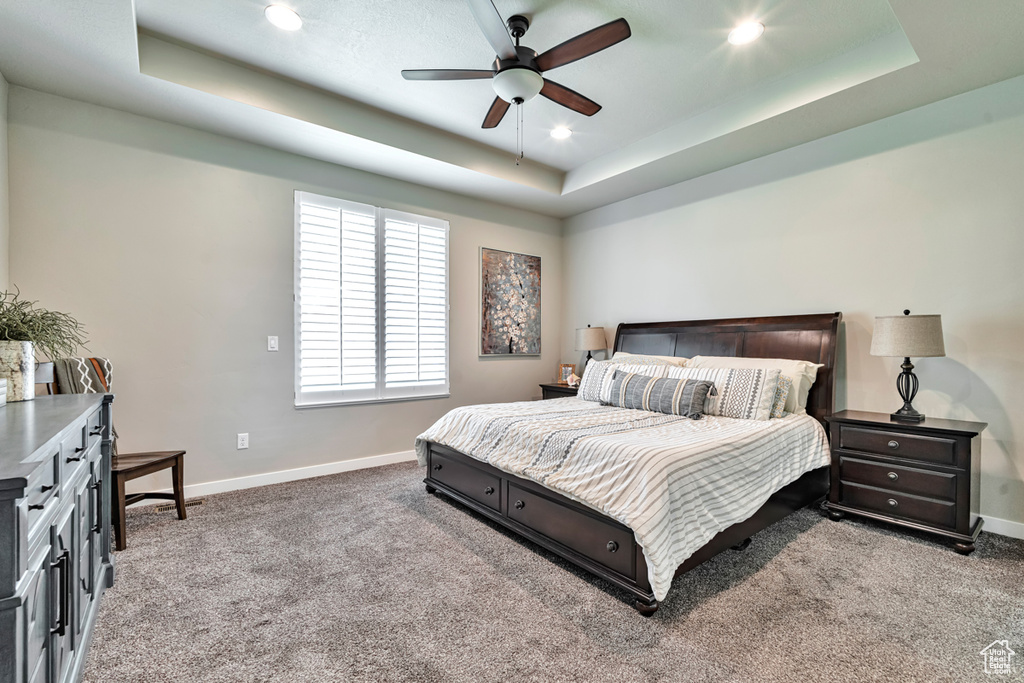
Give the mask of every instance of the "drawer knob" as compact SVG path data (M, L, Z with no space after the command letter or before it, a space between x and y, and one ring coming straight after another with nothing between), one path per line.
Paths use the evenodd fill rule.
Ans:
M898 480L899 476L896 472L889 472L887 475L890 480L894 481Z
M493 487L489 486L487 488L486 486L485 491L484 491L486 495L491 495L493 494L495 489Z
M434 464L432 468L436 471L438 471L442 469L442 465L440 464Z
M525 504L522 500L519 500L515 501L514 506L515 508L520 510L524 508Z
M606 546L608 551L613 553L617 551L619 547L616 541L609 541Z
M899 447L899 443L898 442L894 440L890 440L887 444L889 448L893 449L897 449Z
M890 498L887 502L888 502L889 506L893 507L897 507L898 505L898 501Z

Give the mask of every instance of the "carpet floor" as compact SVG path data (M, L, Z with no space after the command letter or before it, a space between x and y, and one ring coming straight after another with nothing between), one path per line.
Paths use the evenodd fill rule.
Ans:
M409 463L211 496L184 521L143 508L128 511L128 550L116 553L117 583L105 594L84 675L88 682L345 681L925 681L1020 680L1024 660L1024 542L984 533L973 556L963 557L930 538L867 522L831 522L808 508L757 534L746 551L728 551L678 579L653 618L640 617L625 594L502 530L442 496L425 494L421 469ZM986 677L980 651L997 638L1018 651L1013 676Z

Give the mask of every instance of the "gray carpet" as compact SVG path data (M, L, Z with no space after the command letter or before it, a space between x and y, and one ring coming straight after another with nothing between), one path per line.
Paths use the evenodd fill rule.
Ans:
M910 535L867 522L832 522L807 509L758 534L747 551L729 551L675 581L671 594L653 619L639 617L624 594L500 530L443 497L425 494L419 467L403 464L209 497L182 523L171 513L129 510L129 548L117 554L117 584L105 594L85 674L85 681L585 681L986 681L980 649L1003 638L1019 653L1014 679L1024 672L1024 542L983 534L975 554L966 558L922 535Z

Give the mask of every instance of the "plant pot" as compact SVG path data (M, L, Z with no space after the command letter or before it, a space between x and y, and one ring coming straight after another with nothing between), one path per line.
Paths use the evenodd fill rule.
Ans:
M7 378L7 388L6 401L11 402L34 399L35 394L35 363L33 342L9 341L0 341L0 377Z

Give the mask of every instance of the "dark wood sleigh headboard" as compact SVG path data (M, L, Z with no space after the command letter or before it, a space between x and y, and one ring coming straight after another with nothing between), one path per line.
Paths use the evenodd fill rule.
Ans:
M620 323L612 350L630 353L688 357L704 355L805 360L822 364L808 398L807 412L823 423L826 416L834 412L835 395L836 348L841 312L825 314L645 323Z

